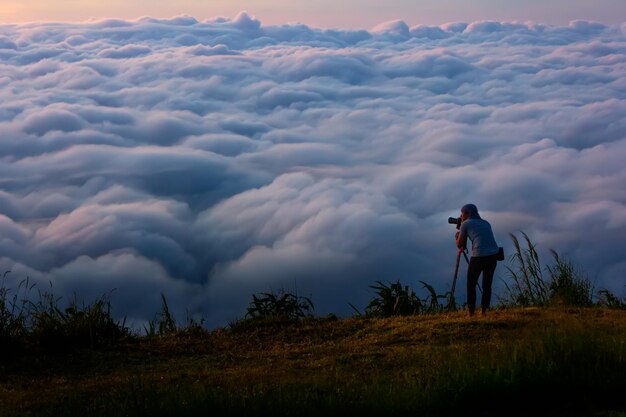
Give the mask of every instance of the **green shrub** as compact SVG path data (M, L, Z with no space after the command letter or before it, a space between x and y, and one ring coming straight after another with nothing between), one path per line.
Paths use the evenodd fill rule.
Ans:
M366 315L374 316L387 317L399 315L407 315L418 314L423 307L422 301L409 286L403 286L398 279L395 283L390 283L387 285L380 281L376 281L376 284L368 287L376 290L377 296L372 299L366 308Z
M626 298L621 299L617 296L607 289L603 289L598 292L598 300L597 304L600 306L609 308L620 309L626 309Z
M583 307L593 305L593 286L588 278L584 276L583 272L569 261L560 257L556 251L550 250L555 260L555 265L546 267L550 275L549 290L550 304L576 306Z
M543 270L535 245L526 234L522 232L527 248L523 248L515 235L510 234L514 244L515 252L509 259L510 264L507 269L513 281L511 285L505 282L505 304L511 304L517 306L534 306L563 305L581 307L594 306L594 287L591 281L580 267L575 266L573 262L560 256L554 249L549 250L555 260L552 265L546 264L545 269L548 273L548 278L544 277ZM619 307L621 301L606 290L602 290L598 292L600 298L599 306L604 304Z
M426 308L423 312L428 312L433 313L446 311L457 310L457 306L455 301L451 292L447 292L444 294L437 294L434 288L430 285L423 281L419 281L428 292L429 294L427 298L423 299L423 303ZM441 300L447 300L447 304L443 304L438 301Z
M126 337L130 336L130 332L123 321L115 321L111 314L109 295L104 295L90 304L79 305L75 297L66 308L59 307L60 297L56 298L52 292L39 292L39 300L31 305L29 313L29 339L35 344L44 348L56 351L70 350L74 348L97 348L111 345Z
M444 299L451 300L450 294L438 295L432 286L422 281L420 281L429 292L429 296L422 300L408 285L402 285L398 279L395 283L390 283L386 284L380 281L376 281L375 285L368 286L375 290L377 295L371 300L365 310L365 315L383 317L412 315L414 314L440 312L448 309L449 305L440 304L439 300ZM352 308L359 312L353 305Z
M314 310L314 306L310 298L287 292L281 288L277 293L271 292L266 292L258 294L253 294L253 298L247 309L246 318L278 318L282 319L293 320L312 315Z

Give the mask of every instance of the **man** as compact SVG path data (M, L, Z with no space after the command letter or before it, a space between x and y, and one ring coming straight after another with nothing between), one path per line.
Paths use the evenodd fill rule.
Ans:
M472 253L467 272L467 303L470 317L475 314L476 302L476 286L480 275L482 272L482 284L481 311L484 316L487 310L490 306L493 276L497 265L499 248L495 240L490 224L481 218L478 212L477 207L473 204L466 204L461 209L461 224L459 232L456 235L456 244L459 249L465 249L468 236L472 243Z

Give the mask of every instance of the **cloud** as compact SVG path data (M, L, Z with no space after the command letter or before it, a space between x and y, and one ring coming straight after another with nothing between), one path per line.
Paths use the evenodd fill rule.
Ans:
M119 48L109 48L102 51L97 55L105 58L120 59L133 58L150 53L150 48L140 45L126 45Z
M153 318L161 310L161 294L165 295L174 317L183 323L187 317L202 317L201 308L205 294L201 286L187 282L173 280L159 263L138 255L132 252L116 252L94 258L83 255L59 268L52 269L49 275L53 290L63 291L76 297L79 302L83 300L93 300L104 295L110 298L112 311L124 311L124 320L137 328Z
M23 123L23 128L26 133L33 133L38 135L42 135L51 131L57 131L70 132L79 130L84 126L84 122L77 116L67 111L59 109L45 109L26 118Z
M453 78L468 72L476 70L476 68L463 60L444 51L435 51L437 52L417 55L408 54L400 55L389 59L385 62L386 66L384 73L389 77L405 77L410 76L422 78L440 77Z
M17 49L17 46L15 42L14 42L9 38L5 36L0 36L0 49Z
M624 27L577 20L565 26L489 21L409 26L401 20L380 23L370 31L315 28L300 24L268 26L244 11L234 18L220 17L203 21L184 15L169 19L103 20L71 24L36 23L2 26L0 40L0 264L16 280L28 277L43 286L51 282L62 296L94 297L112 291L113 310L137 324L146 323L159 308L162 292L180 320L188 313L205 316L208 326L224 325L243 315L252 293L284 287L312 297L318 313L350 314L349 302L363 307L372 295L367 286L377 280L401 280L419 290L422 279L442 293L449 288L454 265L453 227L446 222L467 202L475 203L493 226L498 243L512 254L509 234L524 230L538 245L542 261L548 263L550 247L584 267L597 286L625 295L624 261L617 250L626 236L626 167L626 40ZM507 275L502 263L496 273L496 293Z
M451 36L451 34L445 30L439 27L435 27L424 25L417 25L410 28L410 33L412 37L418 38L441 39Z
M350 51L320 50L308 48L303 48L294 51L287 56L277 59L268 61L263 64L268 71L279 73L289 81L302 81L314 77L325 77L334 78L349 84L358 84L372 78L375 74L376 63L369 58L366 54L354 53Z
M372 33L379 34L389 34L398 36L406 38L410 36L409 26L402 20L395 20L382 23L376 26L372 29Z

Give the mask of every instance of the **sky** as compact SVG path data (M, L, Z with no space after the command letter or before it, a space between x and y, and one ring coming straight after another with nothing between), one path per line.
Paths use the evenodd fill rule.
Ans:
M548 24L566 24L572 20L592 20L608 24L621 23L626 15L626 3L622 0L529 0L523 2L507 0L388 0L383 2L372 0L326 0L304 1L266 0L179 0L174 2L159 0L111 0L104 2L99 0L0 0L0 22L61 21L82 21L92 18L111 18L134 19L145 16L164 18L184 14L203 20L219 16L235 17L240 11L246 11L260 19L266 24L300 23L320 28L339 28L368 29L385 20L404 19L408 25L422 24L437 25L455 21L495 20L500 21L533 21Z
M379 22L370 29L324 29L302 24L272 24L244 11L231 17L199 19L189 16L0 25L0 271L10 271L4 284L14 286L25 279L68 300L74 295L87 301L109 293L114 313L132 323L146 323L159 309L163 293L176 317L203 317L208 326L222 326L243 316L253 293L285 289L312 298L316 314L352 314L349 303L363 308L374 294L368 286L377 281L401 281L419 291L423 280L442 293L450 289L455 264L454 227L447 222L466 203L475 203L508 256L514 252L510 234L526 233L537 246L543 264L550 263L550 248L574 262L596 286L626 297L626 260L622 248L626 233L626 25L580 20L557 24L470 21L445 24L412 24L400 19ZM504 261L495 272L494 293L501 294L508 278ZM464 301L462 280L456 298Z

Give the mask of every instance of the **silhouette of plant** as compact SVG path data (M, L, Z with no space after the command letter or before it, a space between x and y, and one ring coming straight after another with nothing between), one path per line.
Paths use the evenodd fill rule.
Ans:
M162 306L161 311L156 314L154 319L148 322L148 326L144 326L144 330L147 336L161 336L177 332L178 329L176 321L173 315L170 311L165 295L161 292ZM190 322L189 324L195 325L195 323Z
M310 298L301 296L287 292L282 288L278 293L270 292L265 292L258 294L253 294L253 298L247 309L246 318L267 318L271 317L291 320L313 315L314 306Z
M428 292L428 296L422 300L413 290L410 286L401 284L400 279L395 282L386 284L381 281L376 281L374 285L368 286L376 291L376 296L370 301L365 310L365 315L382 317L401 316L426 313L433 313L442 312L450 309L450 294L437 294L434 287L423 281L419 281ZM360 316L361 314L354 305L349 304ZM448 300L449 303L443 304L439 300Z
M20 290L28 291L32 288L28 278L19 283L16 294L11 295L10 289L6 284L6 280L10 271L5 271L2 277L2 281L0 285L0 345L6 349L12 351L18 348L24 341L27 334L27 324L29 303L24 299L20 299L19 294Z
M598 305L609 308L620 309L626 309L626 298L621 299L613 293L607 289L603 289L598 292Z
M586 278L580 268L576 268L570 261L560 257L556 251L550 250L555 260L555 265L546 267L549 272L551 279L549 284L550 296L550 303L584 307L593 305L593 286L588 278Z
M376 291L377 296L373 298L365 309L366 315L386 317L400 315L405 315L418 314L424 308L422 301L409 286L403 286L398 279L395 283L386 284L380 281L376 281L376 285L368 286Z
M560 256L554 249L549 250L554 258L554 264L544 266L550 277L544 278L543 271L535 245L525 233L521 232L527 247L523 248L515 235L510 234L514 244L515 252L510 258L511 266L506 267L513 282L512 286L505 282L506 291L505 295L508 299L508 304L523 306L529 306L566 305L583 307L593 305L593 285L580 268L575 266L571 261Z
M513 266L506 266L513 283L510 287L505 281L506 292L510 302L515 305L525 306L534 305L544 305L548 303L549 299L549 288L542 275L542 269L536 247L525 233L521 232L526 243L526 248L523 249L518 239L514 234L509 234L512 240L515 248L515 253L509 258Z
M441 312L445 311L456 310L456 305L451 298L451 293L449 292L442 294L437 294L433 286L430 285L423 281L419 281L424 286L422 287L428 290L429 296L424 300L424 304L426 307L425 311L430 313ZM439 302L440 299L448 301L445 305Z
M125 321L117 321L113 319L110 306L109 295L104 295L90 304L79 305L75 297L65 309L59 307L60 297L56 297L51 292L39 292L39 301L31 303L30 316L30 339L38 345L53 350L65 350L75 348L96 348L113 344L121 339L130 335L130 331L125 325Z

